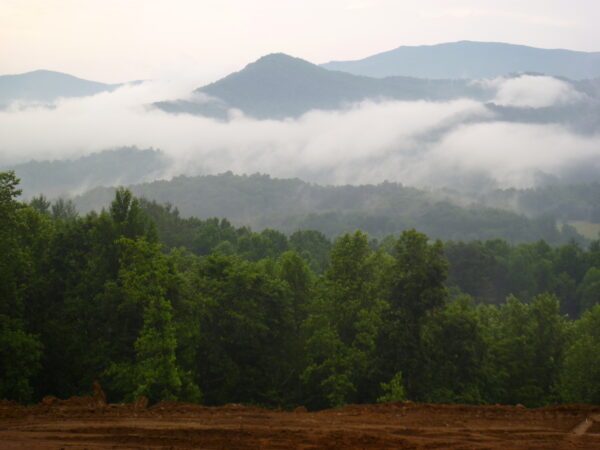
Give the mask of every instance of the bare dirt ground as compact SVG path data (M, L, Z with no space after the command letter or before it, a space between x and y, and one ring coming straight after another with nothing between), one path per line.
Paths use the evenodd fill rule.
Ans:
M404 403L377 405L357 405L317 412L307 412L302 408L292 412L276 411L238 405L228 405L221 407L205 407L186 404L162 403L147 408L144 402L126 405L107 405L97 398L84 397L67 400L48 398L38 405L26 407L8 402L0 402L0 449L296 449L498 449L507 450L530 449L600 449L600 406L567 405L535 409L507 406L436 405Z

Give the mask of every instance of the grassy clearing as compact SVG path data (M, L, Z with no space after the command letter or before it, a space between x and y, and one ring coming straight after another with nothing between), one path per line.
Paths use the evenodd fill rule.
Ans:
M600 223L594 223L586 221L571 221L567 223L572 226L576 229L578 233L589 239L598 239L600 232Z

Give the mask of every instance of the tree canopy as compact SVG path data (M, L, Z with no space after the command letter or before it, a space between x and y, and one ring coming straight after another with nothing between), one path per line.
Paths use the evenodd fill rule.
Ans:
M217 404L240 402L288 408L300 405L318 409L353 402L397 401L407 399L432 402L521 403L530 406L561 402L600 402L599 302L600 243L594 241L587 249L575 242L552 247L544 242L514 245L501 240L442 243L412 229L379 241L360 231L341 235L333 241L315 230L299 230L289 235L267 229L256 233L247 227L236 227L224 219L181 219L174 208L137 199L129 190L119 188L109 209L78 216L65 204L52 203L40 196L29 203L19 201L18 178L9 171L0 176L0 397L24 402L35 401L46 395L68 396L85 394L94 380L100 380L111 401L132 400L144 395L152 402L169 399Z

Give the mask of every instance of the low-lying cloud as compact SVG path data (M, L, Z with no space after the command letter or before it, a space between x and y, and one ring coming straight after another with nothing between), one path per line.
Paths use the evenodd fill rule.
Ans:
M86 98L60 100L53 108L17 105L0 112L0 166L36 159L71 158L110 148L129 146L161 148L174 162L164 177L186 174L218 173L230 170L236 173L266 173L280 177L297 177L321 183L377 183L387 180L422 187L463 187L482 182L495 187L527 187L535 184L541 173L559 178L577 173L579 166L588 172L600 162L600 137L596 135L579 135L562 126L500 122L483 103L465 99L446 102L378 102L366 101L339 111L311 111L297 119L279 120L256 120L236 113L226 122L188 115L172 115L148 106L153 102L167 98L180 98L191 91L189 85L149 82ZM500 82L497 88L497 103L515 106L543 107L560 102L577 101L576 93L567 83L550 78L525 76Z
M499 105L504 106L539 108L573 103L582 99L582 94L576 91L571 85L564 81L552 77L544 76L538 76L524 75L520 77L502 80L498 87L497 93L494 102Z

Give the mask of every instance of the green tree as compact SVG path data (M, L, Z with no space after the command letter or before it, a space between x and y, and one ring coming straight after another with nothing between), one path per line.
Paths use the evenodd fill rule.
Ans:
M374 380L376 367L375 363L376 347L381 325L381 316L386 307L376 266L378 255L374 253L369 246L368 237L359 231L352 235L348 234L341 237L334 243L329 267L314 300L304 327L307 334L306 348L307 366L303 374L303 379L311 396L310 404L314 406L335 406L352 401L374 400L373 392L378 387Z
M131 191L121 187L116 190L115 197L110 206L109 212L115 226L117 235L133 239L139 236L144 236L151 241L156 241L156 231L153 223L149 221L148 216L143 212L138 199L134 197Z
M39 242L37 238L43 221L39 214L31 208L27 208L16 200L21 192L17 187L19 180L13 172L0 172L0 355L0 397L24 401L30 401L32 393L31 380L39 368L42 346L37 337L27 331L27 302L39 276L35 251Z
M51 211L53 218L61 220L71 220L75 219L78 215L75 205L72 200L67 200L60 198L54 202L51 207Z
M395 402L405 401L406 396L404 387L403 383L402 374L403 373L399 372L392 377L392 379L387 383L381 383L381 390L383 391L383 395L376 400L380 403Z
M42 345L36 337L25 332L22 322L0 314L0 398L26 402L31 400L33 392L31 381L40 368L40 362L42 354Z
M326 236L319 232L314 230L298 230L291 235L289 239L290 247L297 252L307 261L314 272L321 273L325 270L329 262L329 256L331 249L331 243Z
M437 311L426 320L423 330L423 347L426 364L422 377L427 386L424 390L425 401L442 402L479 403L483 401L482 388L484 377L483 370L485 363L487 349L475 307L469 297L460 297L450 302L442 309Z
M600 302L600 267L590 267L587 271L582 281L577 289L578 302L580 311L584 312L590 309Z
M50 214L51 203L44 195L40 194L39 196L32 198L29 204L33 209L43 214Z
M184 377L177 363L176 353L177 347L176 330L173 320L173 310L167 295L172 275L166 256L162 254L158 245L139 239L134 241L123 237L119 241L122 251L119 275L119 279L124 295L130 301L143 306L143 324L134 345L135 351L135 360L112 365L107 374L114 377L118 386L125 391L126 397L135 398L144 395L152 401L179 399L183 390L188 393L188 401L199 401L199 390L194 386L184 386ZM190 393L194 393L193 398L189 398Z
M596 305L584 313L581 319L574 324L571 341L566 351L564 362L564 367L561 374L560 385L561 398L567 402L580 402L596 404L600 404L600 305Z
M558 299L551 295L540 295L530 304L523 303L514 297L509 298L505 304L497 308L489 307L480 310L484 333L489 352L489 363L486 374L486 398L488 402L513 404L522 403L528 406L536 406L555 402L558 397L557 387L566 343L566 320L561 314Z
M410 230L402 233L394 248L394 262L390 269L389 280L390 289L389 294L390 311L385 316L384 330L380 344L380 363L385 379L391 379L397 372L402 372L408 397L419 400L425 396L422 373L425 369L424 351L421 336L424 322L429 314L444 305L448 295L445 284L448 267L443 251L443 247L440 241L430 243L427 236L414 230Z
M220 254L213 254L201 260L197 268L197 272L191 280L198 304L199 330L197 340L193 343L196 363L193 369L196 381L204 393L207 404L220 404L230 402L245 402L283 406L294 393L297 382L295 355L291 353L290 345L295 328L292 302L286 283L276 277L262 264L244 260L239 257Z

